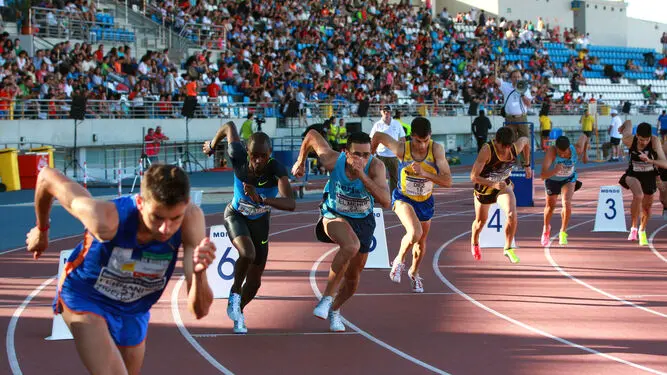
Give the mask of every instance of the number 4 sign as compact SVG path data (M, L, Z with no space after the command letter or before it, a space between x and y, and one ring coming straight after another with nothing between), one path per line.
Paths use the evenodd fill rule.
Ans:
M233 246L224 226L220 225L211 227L210 234L210 239L216 247L216 257L213 264L208 269L206 273L208 282L216 299L220 298L224 299L229 297L229 293L234 280L234 267L239 255L237 249Z
M627 232L622 193L620 186L601 186L600 189L595 222L593 232Z
M505 235L506 215L495 202L489 208L487 221L484 225L480 234L479 242L480 248L504 248L505 244ZM516 246L515 241L513 241L512 246Z

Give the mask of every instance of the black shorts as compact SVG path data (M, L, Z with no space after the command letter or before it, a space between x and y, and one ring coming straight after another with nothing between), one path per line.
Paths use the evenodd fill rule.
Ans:
M667 136L667 129L661 129L660 132L661 136Z
M583 131L583 134L587 136L589 138L593 137L592 136L592 133L594 132L591 131Z
M666 182L667 182L667 169L659 169L659 174L661 181Z
M338 217L345 219L351 227L356 235L360 243L359 253L368 253L374 250L375 246L374 232L376 224L374 214L372 213L363 218L352 218L342 215L334 215ZM324 218L321 214L315 229L316 238L321 242L328 243L334 243L334 241L325 233L323 221Z
M541 133L541 137L545 138L549 138L551 131L549 130L542 130Z
M620 145L621 138L610 137L610 144L614 146L616 146Z
M642 190L645 195L651 195L655 193L657 189L656 175L654 173L630 174L626 173L619 179L619 184L626 189L630 189L626 181L626 177L633 177L639 180Z
M269 231L270 213L267 213L257 219L251 220L246 217L232 208L231 204L228 204L224 212L224 225L227 231L229 238L232 240L240 236L246 236L250 238L255 248L255 258L253 264L259 266L265 266L268 255L268 241Z
M548 179L545 180L545 191L548 196L559 195L561 194L562 186L566 185L566 184L574 182L575 186L574 191L578 191L582 186L583 184L573 176L573 177L561 181Z
M500 191L496 189L492 189L490 193L486 194L483 194L476 190L474 190L474 195L477 200L482 204L491 204L496 203L498 194L500 193ZM508 179L504 181L507 185L508 186L512 186L512 183L510 179Z

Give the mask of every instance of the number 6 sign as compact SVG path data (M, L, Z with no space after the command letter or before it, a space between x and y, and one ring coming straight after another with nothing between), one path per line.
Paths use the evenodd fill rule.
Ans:
M622 193L620 186L601 186L599 194L595 223L593 231L596 232L627 232Z
M210 240L216 245L216 257L213 264L207 270L207 279L215 298L228 298L230 290L234 280L234 267L239 255L237 249L233 246L224 226L219 225L211 227L210 234Z

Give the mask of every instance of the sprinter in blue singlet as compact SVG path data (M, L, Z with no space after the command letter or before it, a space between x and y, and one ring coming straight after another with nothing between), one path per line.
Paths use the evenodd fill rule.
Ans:
M322 319L330 319L330 331L339 332L344 331L345 327L340 316L340 308L354 293L358 285L360 274L364 267L371 248L375 226L373 208L376 201L384 208L388 208L391 202L384 164L371 156L370 136L361 132L349 134L347 141L347 149L343 152L334 151L323 137L316 130L310 130L302 143L298 160L293 166L292 173L298 177L304 174L306 157L311 149L315 151L323 167L332 174L324 189L321 216L316 227L316 235L319 241L339 244L339 249L333 260L329 274L327 285L322 298L314 311L315 316ZM334 299L333 294L342 280L342 285Z
M42 170L38 178L35 196L37 224L27 235L27 248L37 259L48 246L49 214L54 197L71 214L81 221L86 230L83 240L70 255L58 284L53 306L55 314L61 314L73 335L79 355L91 374L139 374L145 351L145 341L151 306L158 301L173 272L181 243L184 250L184 269L188 288L190 309L199 320L206 315L214 297L206 279L206 269L214 259L215 248L205 235L204 215L199 208L189 203L190 186L186 172L175 166L154 164L145 173L139 195L120 197L110 202L93 199L88 191L56 170L49 168Z
M269 136L262 132L255 132L248 139L247 150L241 143L235 124L229 121L220 128L211 142L205 142L203 152L210 155L218 144L226 138L228 145L228 153L234 170L234 195L224 212L224 224L230 239L240 254L234 266L234 280L228 301L227 314L234 323L233 332L240 334L247 333L243 310L258 292L268 256L268 244L270 213L271 208L293 211L296 205L285 167L275 159L271 158L272 147Z
M550 242L551 230L550 222L555 208L558 195L562 196L561 227L559 234L559 245L568 245L567 230L571 214L573 193L581 188L582 183L577 180L576 164L580 158L584 163L588 162L587 150L589 146L589 137L581 134L576 144L572 145L566 136L559 136L554 144L546 150L542 166L541 177L545 182L546 201L544 213L544 225L540 243L544 246L548 246Z

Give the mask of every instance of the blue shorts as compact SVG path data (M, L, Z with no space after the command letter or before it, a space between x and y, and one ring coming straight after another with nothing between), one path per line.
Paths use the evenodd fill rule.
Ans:
M106 322L111 336L117 346L128 347L136 346L140 344L146 339L150 312L128 315L113 314L108 312L99 304L82 295L78 294L67 288L63 288L57 295L53 305L55 313L61 313L64 307L77 314L84 314L89 313L97 315L103 318Z
M426 200L422 202L418 202L411 199L405 196L397 188L393 190L392 199L392 208L397 200L410 204L412 206L417 217L420 222L425 222L431 220L434 214L434 199L432 195Z
M318 241L328 243L334 243L324 230L323 219L324 217L331 219L339 217L345 219L351 227L356 235L360 243L359 253L369 253L374 250L374 232L376 224L374 214L372 213L363 218L353 218L329 211L322 210L320 217L315 230Z

